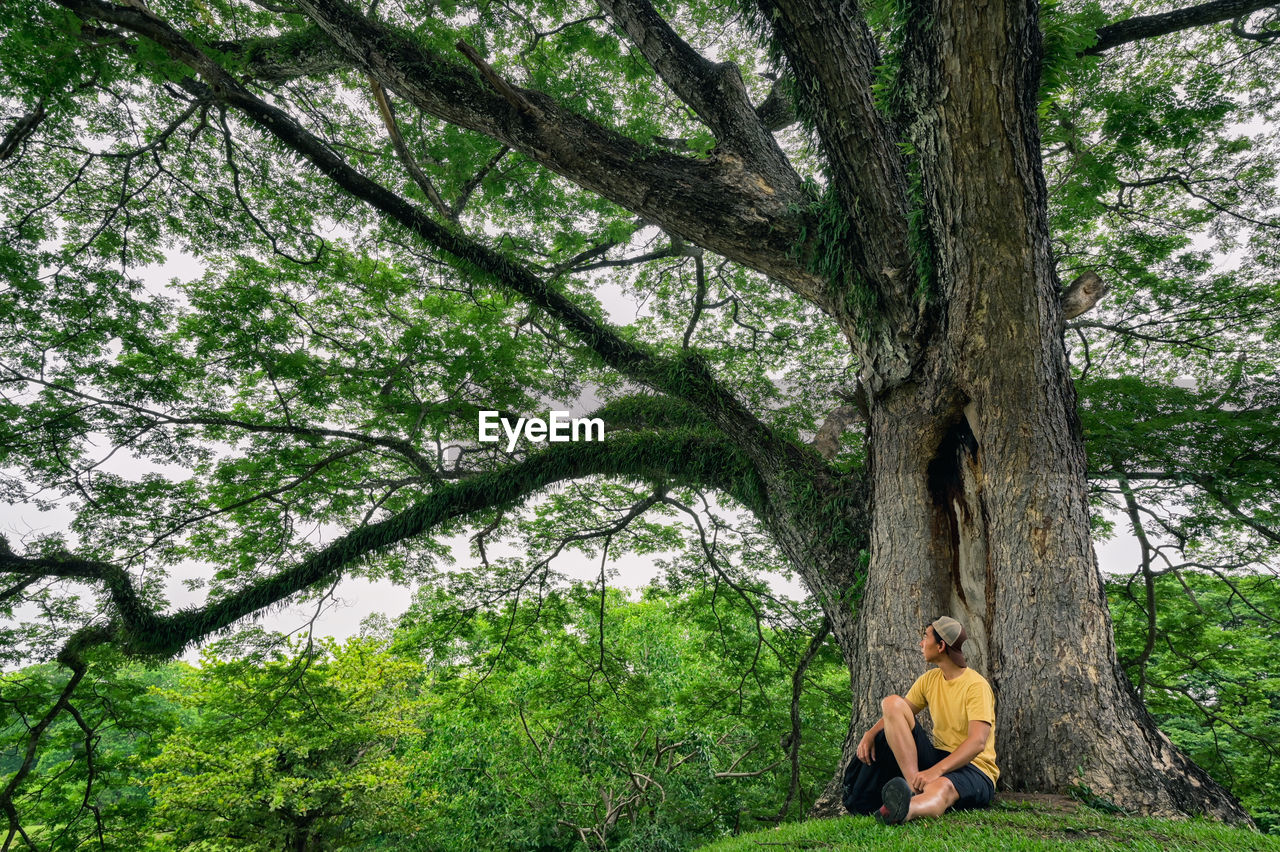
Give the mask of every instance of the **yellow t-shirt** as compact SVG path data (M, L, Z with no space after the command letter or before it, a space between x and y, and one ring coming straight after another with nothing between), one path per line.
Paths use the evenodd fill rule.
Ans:
M930 709L934 725L934 743L938 749L953 753L969 736L968 724L972 721L982 721L991 724L992 728L983 751L973 758L972 763L995 784L999 774L995 761L995 724L994 695L987 680L971 668L966 667L954 680L946 681L940 668L932 668L916 680L905 697L912 706Z

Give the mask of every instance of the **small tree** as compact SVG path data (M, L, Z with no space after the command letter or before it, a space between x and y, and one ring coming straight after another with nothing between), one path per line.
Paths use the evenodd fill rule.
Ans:
M57 664L45 663L6 673L0 680L0 777L24 782L12 805L26 816L27 831L17 841L36 848L76 849L83 848L142 849L149 840L148 821L152 802L142 778L144 764L157 754L160 744L177 722L177 708L157 696L157 690L171 688L179 676L176 666L148 667L128 662L105 648L93 653L94 671L70 693L68 671ZM65 710L55 718L48 717L49 707L61 701ZM23 758L35 754L29 765Z
M1200 572L1153 576L1149 587L1138 578L1111 584L1110 593L1117 616L1118 651L1122 664L1160 725L1190 756L1224 782L1252 814L1261 830L1280 834L1280 784L1276 779L1280 750L1272 735L1280 723L1280 671L1273 654L1280 628L1274 613L1280 612L1277 585L1268 576L1217 576Z
M292 647L287 657L225 660L206 654L200 669L189 671L166 697L189 712L146 766L148 785L156 801L152 825L178 848L319 850L357 846L387 835L413 837L431 792L413 789L406 776L419 738L415 721L423 706L419 668L410 661L390 656L373 641L354 640L342 646Z
M422 595L409 610L398 632L400 647L425 655L438 700L425 722L423 782L439 792L430 812L427 849L494 845L548 849L682 849L732 832L800 816L824 786L842 734L843 712L829 700L839 688L839 658L797 626L784 601L769 605L726 589L694 588L677 593L650 586L638 601L578 585L537 604L492 611L469 610L459 598L438 594Z

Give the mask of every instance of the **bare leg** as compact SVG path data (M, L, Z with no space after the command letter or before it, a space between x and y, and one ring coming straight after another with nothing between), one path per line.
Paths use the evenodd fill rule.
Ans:
M898 695L890 695L882 700L882 711L885 737L892 751L904 778L910 784L918 773L918 755L912 731L916 722L910 705Z
M936 817L940 816L959 799L959 795L951 781L944 776L926 785L924 791L911 799L907 820L923 817Z

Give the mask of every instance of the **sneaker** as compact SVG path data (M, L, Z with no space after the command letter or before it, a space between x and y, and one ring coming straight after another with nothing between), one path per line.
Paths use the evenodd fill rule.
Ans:
M877 820L887 825L900 824L906 820L913 791L903 777L895 777L885 784L881 791L882 798L884 805L875 815Z

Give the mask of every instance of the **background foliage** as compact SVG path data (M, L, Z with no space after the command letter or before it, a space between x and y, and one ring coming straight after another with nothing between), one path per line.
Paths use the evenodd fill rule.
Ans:
M168 849L682 849L775 823L790 790L791 674L811 639L801 631L770 627L760 634L747 600L723 589L651 586L634 600L579 584L531 605L480 610L447 593L422 593L393 630L371 622L367 634L347 642L308 644L252 629L207 650L200 666L121 667L94 683L78 706L89 732L67 717L57 723L22 806L35 817L32 837L51 848L107 848ZM1156 651L1135 665L1146 640L1142 595L1118 581L1111 588L1121 658L1163 730L1245 803L1263 831L1277 832L1280 795L1275 783L1276 675L1269 663L1277 632L1269 617L1275 588L1255 578L1221 578L1191 572L1156 583L1160 614ZM836 651L827 642L805 670L798 788L783 817L798 820L825 783L845 729L845 673ZM5 677L4 752L12 756L25 740L22 719L43 708L60 685L55 669L44 664ZM85 737L94 739L92 767L86 760Z
M109 707L82 700L80 710L97 742L93 767L84 764L84 732L70 719L59 720L22 808L33 815L32 839L55 848L95 847L100 833L109 848L202 849L681 849L738 830L802 816L826 780L847 723L840 696L845 675L837 653L828 644L809 662L798 707L804 724L797 754L800 786L789 799L792 672L812 639L801 631L758 626L747 600L723 589L649 587L637 600L577 585L530 606L480 610L444 593L422 594L394 630L338 643L301 643L253 630L210 648L199 666L131 667L94 687L112 689ZM5 747L11 755L26 739L20 711L50 700L49 666L18 671L5 679ZM86 773L95 776L88 798L81 797Z

